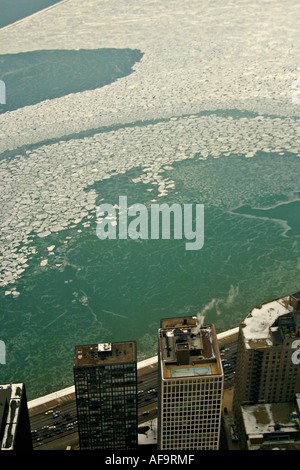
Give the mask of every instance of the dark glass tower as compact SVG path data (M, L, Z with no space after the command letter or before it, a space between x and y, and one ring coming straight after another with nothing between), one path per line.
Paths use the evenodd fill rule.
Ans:
M80 448L82 450L132 450L137 448L138 441L137 432L137 369L136 342L122 342L120 343L109 343L79 346L75 347L74 375Z

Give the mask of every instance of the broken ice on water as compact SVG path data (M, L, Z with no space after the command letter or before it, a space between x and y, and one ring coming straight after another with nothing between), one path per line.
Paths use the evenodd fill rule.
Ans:
M178 0L157 2L132 0L129 14L126 0L113 0L109 2L69 0L0 31L2 54L51 49L98 49L110 47L138 49L144 54L141 61L135 64L131 74L105 87L68 95L0 115L0 152L8 151L15 152L14 158L0 160L2 212L0 222L2 238L0 286L8 286L16 281L37 251L37 240L51 238L51 234L77 227L78 233L89 227L88 219L95 214L97 193L90 187L97 181L105 180L134 168L141 168L141 174L133 183L151 185L157 190L154 201L163 199L174 186L174 181L167 176L173 164L195 156L202 162L209 158L229 158L234 153L251 159L260 151L277 153L283 156L288 152L295 154L299 152L299 107L293 105L291 84L299 77L295 56L295 45L298 39L297 2L262 1L237 4L231 0L221 5L193 0L185 4ZM94 136L76 137L76 133L93 129ZM73 20L66 24L65 17ZM63 140L66 135L73 138ZM24 146L25 151L17 151Z

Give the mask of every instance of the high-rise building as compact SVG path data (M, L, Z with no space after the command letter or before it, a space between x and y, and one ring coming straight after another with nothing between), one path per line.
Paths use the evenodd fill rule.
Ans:
M103 449L122 450L129 450L136 449L138 441L137 434L137 365L136 342L120 342L118 343L107 343L79 346L75 347L74 375L80 450L99 450Z
M0 385L0 450L32 450L32 445L30 425L27 402L25 387L24 383L19 383L15 384Z
M253 309L240 325L239 330L237 362L236 371L235 394L236 399L241 404L288 402L294 399L295 393L300 392L300 368L293 360L293 343L300 338L300 300L299 293L274 300Z
M284 403L292 402L296 393L300 393L300 368L294 359L295 346L300 338L300 291L288 296L268 302L253 309L240 325L239 330L234 400L233 399L235 417L238 430L242 431L241 424L241 406L268 403Z
M165 319L161 320L161 327L158 332L158 364L159 368L158 389L158 448L164 450L215 450L219 449L223 386L224 377L214 325L200 325L196 316Z

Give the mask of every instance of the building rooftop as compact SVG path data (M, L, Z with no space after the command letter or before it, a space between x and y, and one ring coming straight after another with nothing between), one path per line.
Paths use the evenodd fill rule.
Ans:
M180 317L161 320L161 327L159 330L159 342L162 374L164 379L188 377L194 377L223 374L214 325L200 325L196 316L192 317Z
M1 418L3 421L3 435L2 444L0 441L0 449L10 450L13 449L16 430L17 425L19 417L19 412L23 388L24 388L24 383L18 383L16 384L10 384L0 385L0 401L2 405L2 414ZM5 401L8 406L5 406ZM0 426L1 428L1 421Z
M132 341L126 342L104 343L76 346L75 349L74 366L79 367L98 366L108 364L129 363L137 361L136 346L136 342Z
M253 435L279 432L284 433L299 432L300 418L294 404L292 403L275 403L267 404L245 405L241 407L246 433L248 436Z
M242 414L249 450L257 450L261 449L266 450L281 449L300 450L300 412L296 396L295 404L291 402L287 403L280 403L245 405L241 407Z
M247 347L254 348L266 347L280 344L284 336L295 337L299 334L300 314L298 311L298 302L297 297L300 293L296 293L289 296L283 297L263 304L253 309L247 316L241 324L243 334Z

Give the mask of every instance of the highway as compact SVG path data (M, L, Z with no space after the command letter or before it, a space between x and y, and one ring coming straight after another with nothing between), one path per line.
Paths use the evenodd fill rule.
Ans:
M45 450L49 449L58 450L64 450L68 446L78 446L78 436L77 415L75 398L64 403L30 417L30 420L34 450ZM150 366L145 370L138 371L138 425L157 416L157 367ZM59 413L58 417L55 413Z
M224 374L224 388L231 388L234 384L234 380L236 363L237 353L237 341L226 346L220 347L220 351L223 368Z
M30 422L31 426L34 450L65 450L68 445L74 448L78 447L78 434L76 404L75 397L73 399L47 410L30 417ZM157 417L157 365L138 370L138 425ZM235 371L237 342L234 342L229 345L220 347L220 351L224 372L224 387L227 388L233 385Z

